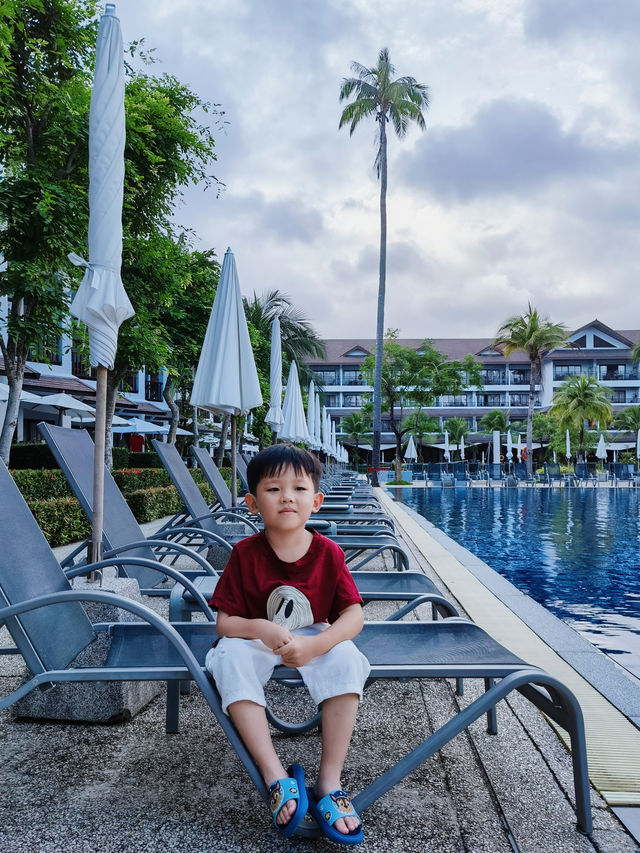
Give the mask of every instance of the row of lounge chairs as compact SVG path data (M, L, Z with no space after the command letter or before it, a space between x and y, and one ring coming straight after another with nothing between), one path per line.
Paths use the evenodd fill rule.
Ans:
M529 485L558 485L577 486L596 485L603 483L615 486L627 485L634 488L640 486L640 472L635 465L626 463L611 463L605 471L597 470L596 463L574 463L572 473L562 472L558 463L544 463L542 468L529 474L525 462L505 463L489 463L482 466L478 463L461 461L452 463L427 463L424 467L424 474L426 485L450 487L477 485L499 485L506 486Z
M228 549L234 538L225 536L226 518L238 524L244 515L250 531L260 524L244 511L226 505L226 493L215 510L190 505L184 475L194 482L174 448L159 444L155 447L185 502L184 512L151 539L145 539L112 478L105 471L104 561L88 565L78 549L64 568L59 564L4 465L0 462L0 625L6 625L15 645L3 652L21 655L31 675L10 696L0 697L1 710L40 686L74 682L163 681L167 683L167 731L178 730L180 684L195 682L253 782L265 798L267 794L260 773L226 714L222 713L219 696L204 667L204 657L216 636L215 617L205 603L218 575L203 556L212 545ZM355 571L354 576L364 598L407 600L407 605L386 621L368 621L355 642L371 663L371 679L484 678L486 691L354 797L354 806L362 811L485 713L490 733L497 733L495 705L515 689L567 731L571 740L578 827L588 834L592 829L583 720L579 705L571 692L555 678L515 656L476 625L456 615L457 611L422 573L407 571L403 562L401 571ZM335 477L323 484L330 502L347 505L326 516L336 541L360 555L377 548L378 533L346 532L344 545L337 530L351 513L357 519L352 526L361 532L371 519L359 520L362 500L373 515L382 515L375 495L351 477ZM91 514L93 444L85 432L42 425L43 433L87 515ZM145 594L168 595L173 604L167 621L143 605L105 591L72 589L71 578L115 565L120 573L137 578ZM92 625L82 605L85 601L104 602L130 612L137 621ZM80 652L106 631L112 639L109 653L103 666L81 667L73 662ZM431 602L433 619L400 621L400 617L420 602ZM271 721L289 735L317 725L317 717L298 725L271 716ZM192 555L195 570L181 574L171 565L177 553ZM276 668L273 678L289 683L299 677L296 671L282 666ZM316 836L319 830L311 823L303 822L298 834ZM160 578L175 580L172 591L157 587ZM196 609L204 613L204 621L190 621ZM394 539L392 527L385 537Z

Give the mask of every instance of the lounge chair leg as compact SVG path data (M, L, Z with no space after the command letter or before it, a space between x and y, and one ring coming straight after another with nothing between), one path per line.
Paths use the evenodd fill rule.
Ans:
M167 682L166 719L166 733L177 733L179 729L180 693L180 688L181 682L175 679Z
M496 707L495 705L487 710L487 733L491 735L497 735L498 732ZM494 686L495 682L494 678L489 677L484 679L486 692Z
M456 679L456 695L460 697L464 696L464 680L461 676Z

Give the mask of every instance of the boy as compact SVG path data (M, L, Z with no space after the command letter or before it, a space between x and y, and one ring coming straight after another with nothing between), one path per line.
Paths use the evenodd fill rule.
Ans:
M359 843L363 837L361 822L339 780L354 726L359 701L371 667L351 641L363 628L362 600L348 570L340 547L325 537L304 527L312 513L319 510L323 497L318 490L322 469L315 455L290 445L274 445L258 453L247 466L249 492L244 499L249 510L262 516L264 530L236 544L210 603L217 611L217 631L221 638L207 655L206 666L216 682L225 712L229 714L268 786L275 827L283 837L292 835L309 807L325 836L344 844ZM322 705L322 751L319 775L314 789L305 790L303 768L293 764L286 773L273 747L266 718L263 688L276 665L281 663L297 668L315 702Z

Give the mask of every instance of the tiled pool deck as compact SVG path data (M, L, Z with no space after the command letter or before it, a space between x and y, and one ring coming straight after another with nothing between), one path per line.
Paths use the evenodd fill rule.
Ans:
M196 690L184 697L181 733L166 735L162 694L128 723L106 726L13 720L10 711L0 712L0 849L5 853L56 853L69 850L106 853L157 851L316 851L331 849L324 840L279 841L270 829L268 813ZM426 853L629 853L640 849L596 790L592 794L595 830L592 840L576 832L570 758L561 740L535 708L517 694L498 706L499 735L489 736L480 720L365 812L365 851L422 851ZM491 633L508 646L521 643L519 623L531 626L541 645L562 646L558 658L571 674L581 667L599 683L601 671L563 635L561 622L504 587L500 580L451 546L387 496L383 498L395 517L414 569L422 569L453 596L475 620L489 620ZM348 788L360 788L395 757L476 697L482 687L468 682L462 699L457 697L450 682L375 683L366 693L343 780ZM295 739L277 738L277 747L285 761L300 760L311 778L317 765L318 736L312 733ZM638 704L622 683L604 678L608 697L623 709L622 717L637 735ZM276 708L305 713L304 698L284 687L273 686L270 699ZM4 695L20 682L20 673L11 659L0 657L0 689ZM367 618L384 618L392 603L367 605ZM492 615L492 598L505 610Z

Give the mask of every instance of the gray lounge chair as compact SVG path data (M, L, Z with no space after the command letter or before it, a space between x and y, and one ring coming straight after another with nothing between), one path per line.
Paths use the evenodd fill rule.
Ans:
M145 606L108 592L72 590L67 576L63 572L4 464L0 462L0 625L6 625L16 647L3 651L21 655L31 674L16 690L0 699L0 710L5 709L34 689L57 683L127 681L165 681L167 685L167 731L177 731L180 682L193 679L259 792L266 800L267 792L258 769L229 719L222 711L218 693L204 670L204 656L217 636L213 621L171 625ZM353 798L360 813L476 720L486 713L492 730L495 723L495 704L516 689L570 734L578 827L588 835L592 829L584 727L580 708L573 694L557 679L519 659L470 622L454 618L435 622L368 622L355 642L371 663L371 679L473 677L485 679L488 690L436 731ZM82 606L81 601L108 603L131 613L139 621L92 625ZM105 631L112 639L105 664L91 667L73 666L76 656ZM277 666L273 677L286 680L299 677L297 670ZM297 834L315 837L320 833L314 824L303 822ZM295 725L284 729L295 732Z
M318 529L338 544L344 550L346 563L353 572L360 569L380 554L388 551L393 555L395 567L400 570L409 570L409 558L392 534L378 535L335 535L335 525L332 529L330 521L326 527ZM205 501L174 446L154 439L153 445L177 490L190 517L188 521L192 524L205 524L210 530L209 511Z
M560 469L559 463L554 463L544 462L544 478L547 484L551 486L555 484L561 484L565 481Z

